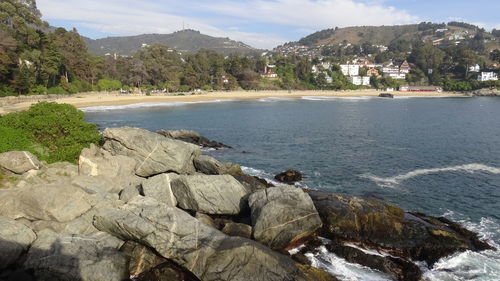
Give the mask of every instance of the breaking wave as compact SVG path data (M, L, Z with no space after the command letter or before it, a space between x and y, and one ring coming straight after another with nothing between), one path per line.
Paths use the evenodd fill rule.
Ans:
M346 97L342 97L322 96L304 96L300 98L303 100L316 101L317 101L340 100L349 101L353 101L368 100L376 98L377 97L365 96L360 96Z
M446 172L454 172L461 171L470 173L481 172L486 172L494 174L500 174L500 168L493 167L482 164L477 164L476 163L472 164L462 165L442 168L420 169L416 170L403 174L392 177L379 177L370 173L360 175L361 178L365 178L371 180L380 186L385 187L394 187L402 182L412 178L424 175Z
M141 108L162 107L172 107L190 105L196 104L215 103L234 101L232 100L213 100L211 101L185 102L152 102L138 103L126 105L102 106L96 106L80 108L81 111L86 112L99 112L116 110L135 109Z

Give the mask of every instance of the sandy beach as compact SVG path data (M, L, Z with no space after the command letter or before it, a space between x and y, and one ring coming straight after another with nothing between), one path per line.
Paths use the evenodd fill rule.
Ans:
M8 97L0 98L0 115L27 109L33 104L44 101L70 104L80 108L98 106L106 106L127 105L141 103L198 102L220 100L238 100L268 98L272 97L281 98L298 98L311 96L316 97L375 97L384 91L368 90L344 91L242 91L220 92L210 92L193 94L187 93L183 95L175 94L156 94L148 96L141 94L121 94L117 92L101 93L84 93L71 95L57 96L36 96ZM441 92L390 92L397 97L463 97L464 95L459 93Z

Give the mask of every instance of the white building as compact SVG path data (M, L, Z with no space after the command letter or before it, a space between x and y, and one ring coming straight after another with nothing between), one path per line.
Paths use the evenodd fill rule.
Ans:
M478 81L484 82L485 81L497 81L498 79L498 74L494 72L481 72L478 76Z
M480 68L479 64L474 65L469 67L469 72L480 72L481 68Z
M355 85L359 85L368 86L370 85L370 77L366 76L362 77L363 76L350 76L349 78L348 76L348 81L351 83Z
M340 65L342 73L346 76L357 76L359 75L359 71L360 67L359 65L349 64L345 65Z
M399 73L392 73L384 74L384 76L399 80L400 79L406 79L406 75L405 73L401 73L397 72Z

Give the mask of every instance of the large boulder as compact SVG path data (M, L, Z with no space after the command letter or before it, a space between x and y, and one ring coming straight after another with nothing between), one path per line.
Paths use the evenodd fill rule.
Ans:
M226 223L222 230L221 231L225 234L231 236L243 237L249 239L251 239L252 233L252 228L250 225L239 223Z
M118 209L109 209L97 215L94 223L97 228L125 240L133 240L152 248L163 257L170 259L191 272L199 279L205 281L226 280L239 281L266 280L270 281L295 280L319 280L317 279L308 279L299 266L291 259L269 249L258 243L244 238L227 236L215 229L204 224L180 209L163 204L149 198L139 198Z
M242 171L239 165L232 163L223 163L212 157L205 155L200 155L194 158L194 164L198 172L209 175L237 174L241 174Z
M168 138L174 139L198 145L203 147L216 149L227 148L231 148L231 147L219 142L213 141L210 140L196 132L188 130L160 130L156 132Z
M20 218L24 218L32 220L51 220L61 222L68 222L78 217L87 211L92 207L91 202L91 197L85 192L80 189L69 184L62 184L39 185L28 185L22 188L0 192L0 214L15 219Z
M172 190L171 182L179 176L175 174L162 174L155 176L143 181L142 185L142 189L145 197L150 197L155 198L157 201L162 202L170 206L174 207L177 205L177 201Z
M128 279L127 257L117 250L124 243L106 233L101 232L86 236L78 235L57 234L48 230L39 233L37 238L28 252L26 260L24 264L24 268L34 271L36 278L41 281L47 280L73 281L71 280L94 281L100 280L119 281Z
M182 174L189 174L195 171L193 160L197 155L201 154L199 147L179 141L167 138L155 133L142 129L126 127L120 128L109 128L104 131L103 136L106 141L103 147L114 155L122 155L130 157L136 160L135 172L138 176L147 177L167 172L174 172Z
M135 170L137 163L133 158L121 155L113 155L109 152L92 144L89 148L83 149L80 155L78 166L80 175L89 176L86 178L93 178L97 181L102 182L102 189L106 192L112 192L117 193L129 186L135 186L140 183L141 179L135 176Z
M22 223L8 218L0 217L0 270L1 270L15 263L18 259L28 248L31 244L36 238L36 234L28 227Z
M290 186L284 186L282 187L275 187L253 193L249 198L249 205L251 209L251 214L253 229L253 235L256 240L274 249L281 249L296 245L297 243L311 235L322 225L321 220L317 212L309 195L300 189Z
M202 212L208 214L238 214L246 207L246 198L249 191L230 175L195 175L191 176L180 176L173 180L171 184L175 196L179 205L182 209Z
M25 151L9 151L11 152L0 153L0 168L3 168L17 174L23 174L30 170L36 169L36 170L40 169L40 163L36 156L29 152Z
M415 213L406 213L397 206L377 200L316 191L310 191L310 195L323 221L322 235L328 238L349 241L354 241L366 248L373 248L384 250L393 255L420 261L425 261L431 265L441 258L452 254L458 251L470 250L475 251L492 249L488 244L479 240L477 235L454 223L444 218L437 218Z

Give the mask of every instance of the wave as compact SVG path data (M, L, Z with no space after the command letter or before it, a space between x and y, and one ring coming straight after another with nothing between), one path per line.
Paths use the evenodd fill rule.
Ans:
M264 179L268 182L276 186L284 186L288 184L286 184L275 180L273 175L263 170L253 168L244 166L241 166L242 171L247 174L258 177ZM302 182L296 182L294 185L301 188L310 189L306 183Z
M138 103L126 105L101 106L84 107L79 109L84 112L99 112L116 110L135 109L141 108L160 107L171 107L189 105L195 104L216 103L234 101L229 99L227 100L214 100L208 101L186 102L152 102Z
M461 171L470 173L481 172L486 172L494 174L500 174L500 168L493 167L482 164L475 164L471 164L463 165L441 168L423 169L419 169L403 174L392 177L379 177L370 173L360 175L361 178L365 178L371 180L380 186L385 187L394 187L402 182L412 178L424 175L439 173L444 172L454 172Z
M264 98L261 98L256 101L263 102L271 102L288 101L296 101L297 99L298 98L293 98L275 97L268 97Z

